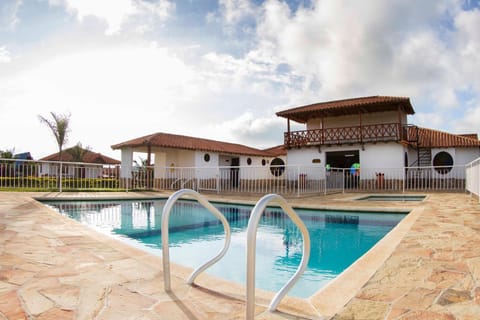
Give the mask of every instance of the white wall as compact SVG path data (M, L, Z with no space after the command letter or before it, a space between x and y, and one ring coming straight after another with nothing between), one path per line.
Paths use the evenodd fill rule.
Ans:
M404 155L406 148L402 145L398 143L392 142L387 143L365 144L365 150L360 152L360 164L362 168L404 168Z
M121 168L120 177L123 178L130 178L131 176L132 169L133 163L133 149L131 148L124 148L122 149L121 150Z
M166 161L167 167L194 167L195 165L195 151L190 150L174 149L165 149L166 155Z
M372 144L365 144L363 151L361 145L346 145L330 147L322 147L320 153L318 147L295 149L289 149L287 158L289 166L301 165L309 167L319 166L323 168L325 165L325 158L327 152L358 150L361 169L365 169L360 177L363 179L372 179L375 175L375 169L384 168L403 168L404 164L404 153L406 149L403 145L393 142L383 143ZM312 163L312 159L320 159L320 163L316 164Z
M289 149L287 155L287 161L286 161L289 166L296 165L301 165L305 166L312 165L312 159L320 159L319 166L325 166L325 152L330 151L340 151L334 147L330 148L323 147L321 148L322 152L319 152L319 149L316 147L312 147L310 148L303 148L299 149L295 148Z
M158 179L159 178L165 178L165 172L164 168L167 167L166 158L166 153L162 152L155 152L154 155L155 162L154 163L154 178Z
M195 151L195 167L203 167L201 168L208 167L218 167L219 165L220 157L218 153L203 151ZM210 159L208 160L210 161L205 161L205 155L208 154Z
M293 178L297 178L296 176L300 174L306 174L308 179L320 179L324 176L325 158L325 152L334 148L322 148L320 153L317 147L310 148L294 149L289 149L287 155L288 172L286 173ZM312 163L314 159L316 163ZM321 160L318 162L316 161Z
M480 148L456 148L455 153L454 161L454 165L465 165L476 159L480 157Z
M362 145L345 145L328 147L322 146L320 153L318 147L295 149L290 149L288 152L288 165L303 165L310 166L315 164L311 163L313 159L320 159L320 165L325 167L325 156L326 152L357 150L359 151L360 165L364 168L400 168L404 166L404 153L406 149L400 144L393 142L384 143L384 141L376 144L365 144L362 151Z
M362 125L366 125L388 123L398 123L399 119L398 111L390 111L388 112L382 112L362 114L361 118L362 120ZM323 119L324 128L336 128L341 127L360 126L360 117L358 113L354 115L341 116L333 117L327 117ZM321 129L321 121L320 117L315 119L310 119L307 123L307 130L317 129ZM406 125L407 121L407 115L402 113L401 117L401 123Z

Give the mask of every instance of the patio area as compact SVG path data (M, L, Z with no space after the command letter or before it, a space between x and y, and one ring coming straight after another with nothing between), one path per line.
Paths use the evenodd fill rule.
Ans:
M34 193L0 192L0 319L245 319L244 289L240 286L202 274L196 286L186 286L185 280L191 270L180 266L172 266L172 293L163 291L163 277L161 259L126 245L61 216L36 201L31 197L141 197L162 196L158 193ZM477 199L464 193L424 193L428 197L422 202L355 201L365 193L305 197L293 197L287 200L291 205L316 208L334 207L347 208L415 209L415 214L391 242L392 247L385 249L388 255L378 258L379 268L362 268L362 262L356 266L361 272L342 276L343 286L335 283L307 300L288 298L281 303L279 312L270 313L265 310L272 293L257 291L256 319L386 319L395 320L418 319L478 319L480 312L480 206ZM260 196L237 195L209 195L209 200L256 202Z

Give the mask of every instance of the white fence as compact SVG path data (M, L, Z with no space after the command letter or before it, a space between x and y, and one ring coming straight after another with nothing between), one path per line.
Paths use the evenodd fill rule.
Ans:
M183 188L220 193L276 193L285 195L322 194L333 192L394 192L417 191L457 191L474 190L478 193L480 178L478 174L480 159L466 166L390 168L364 168L358 169L327 168L316 165L308 166L232 167L199 168L195 167L186 168L174 167L163 168L155 167L137 167L132 172L122 173L121 167L87 163L53 162L5 159L0 159L0 190L74 191L85 190L178 190Z
M480 203L480 158L479 158L466 165L466 190L472 194L476 195L478 198Z

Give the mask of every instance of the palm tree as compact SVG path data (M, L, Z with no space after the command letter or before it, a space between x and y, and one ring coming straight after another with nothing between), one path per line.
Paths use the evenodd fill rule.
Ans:
M50 112L53 119L54 120L50 120L40 115L38 116L40 121L48 126L51 130L57 142L59 150L59 161L62 162L62 155L63 147L67 141L67 136L69 129L70 114L66 115L67 114L55 114L54 112Z
M40 115L38 116L40 121L41 122L46 124L51 130L57 142L59 150L59 159L60 165L59 180L58 178L57 183L60 193L62 190L62 155L63 147L67 140L67 136L69 129L70 114L66 115L67 114L57 114L53 112L49 112L54 120L50 120Z

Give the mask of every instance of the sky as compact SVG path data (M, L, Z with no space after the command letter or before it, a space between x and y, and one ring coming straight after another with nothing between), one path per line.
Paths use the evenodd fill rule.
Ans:
M120 159L120 152L111 150L111 145L156 132L180 134L243 144L258 148L267 148L283 143L283 133L287 128L286 120L275 115L277 111L308 104L333 100L376 95L409 97L416 112L408 122L421 126L454 133L480 133L480 0L289 0L178 0L0 0L0 150L29 151L36 160L58 151L56 141L46 125L40 122L38 116L50 117L50 112L70 115L70 130L65 148L79 143L93 151ZM292 129L304 129L304 125L294 125Z

